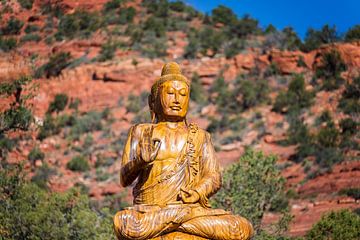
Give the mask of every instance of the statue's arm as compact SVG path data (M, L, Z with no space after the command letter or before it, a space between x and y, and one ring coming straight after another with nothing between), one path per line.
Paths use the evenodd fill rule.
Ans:
M128 136L123 152L121 163L120 176L120 181L122 186L124 187L128 186L136 179L140 172L141 168L141 161L139 157L137 152L138 146L138 142L137 131L136 126L132 126L130 130Z
M194 190L200 195L200 203L204 206L209 207L208 198L214 194L220 189L221 185L221 175L219 163L216 156L213 144L211 140L210 134L206 132L205 141L203 145L202 152L202 157L200 160L200 167L201 179L197 185L196 185Z

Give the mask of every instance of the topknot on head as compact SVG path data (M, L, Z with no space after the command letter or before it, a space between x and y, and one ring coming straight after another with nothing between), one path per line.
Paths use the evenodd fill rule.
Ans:
M176 62L170 62L165 64L164 64L162 69L161 76L169 75L173 74L182 75L180 67Z
M156 80L151 89L151 93L152 97L155 97L159 91L159 89L164 82L169 81L180 81L185 82L190 88L190 81L183 75L182 75L180 67L176 62L170 62L165 64L164 64L162 68L161 76Z

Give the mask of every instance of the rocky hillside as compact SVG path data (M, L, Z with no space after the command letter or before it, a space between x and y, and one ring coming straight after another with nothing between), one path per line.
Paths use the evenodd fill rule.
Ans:
M28 131L13 131L1 136L2 160L13 163L25 160L25 167L30 173L29 177L55 191L64 191L74 186L81 186L92 198L118 208L131 200L131 194L119 185L119 160L129 127L135 123L149 121L146 98L151 86L165 62L174 61L179 63L187 77L193 81L189 120L212 133L219 160L224 168L239 159L247 145L278 157L278 165L286 182L288 203L293 217L288 234L292 236L303 235L327 211L340 208L358 209L360 181L359 115L360 109L360 41L355 28L341 41L322 42L313 34L302 43L290 27L281 31L269 26L266 30L260 28L257 21L247 16L240 19L223 9L213 13L211 18L180 2L168 3L164 1L153 5L151 1L122 1L92 0L82 1L52 0L1 1L0 83L10 83L23 76L32 76L32 81L23 92L34 94L26 101L32 110L35 120ZM16 97L1 98L0 108L3 112L10 108ZM277 219L277 212L268 212L262 220L266 226Z

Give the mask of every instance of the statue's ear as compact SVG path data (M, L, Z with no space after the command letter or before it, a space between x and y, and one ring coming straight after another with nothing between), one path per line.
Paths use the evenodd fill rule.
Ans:
M155 101L151 93L148 97L148 104L150 109L151 121L152 123L156 123L155 105Z

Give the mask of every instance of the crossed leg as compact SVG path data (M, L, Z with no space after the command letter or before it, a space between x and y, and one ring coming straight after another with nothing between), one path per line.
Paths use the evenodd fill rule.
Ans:
M250 222L244 218L239 216L233 215L221 215L219 216L208 216L198 217L190 220L182 224L178 229L178 231L184 232L189 234L193 234L199 236L209 239L218 240L246 240L250 238L253 234L253 228Z

